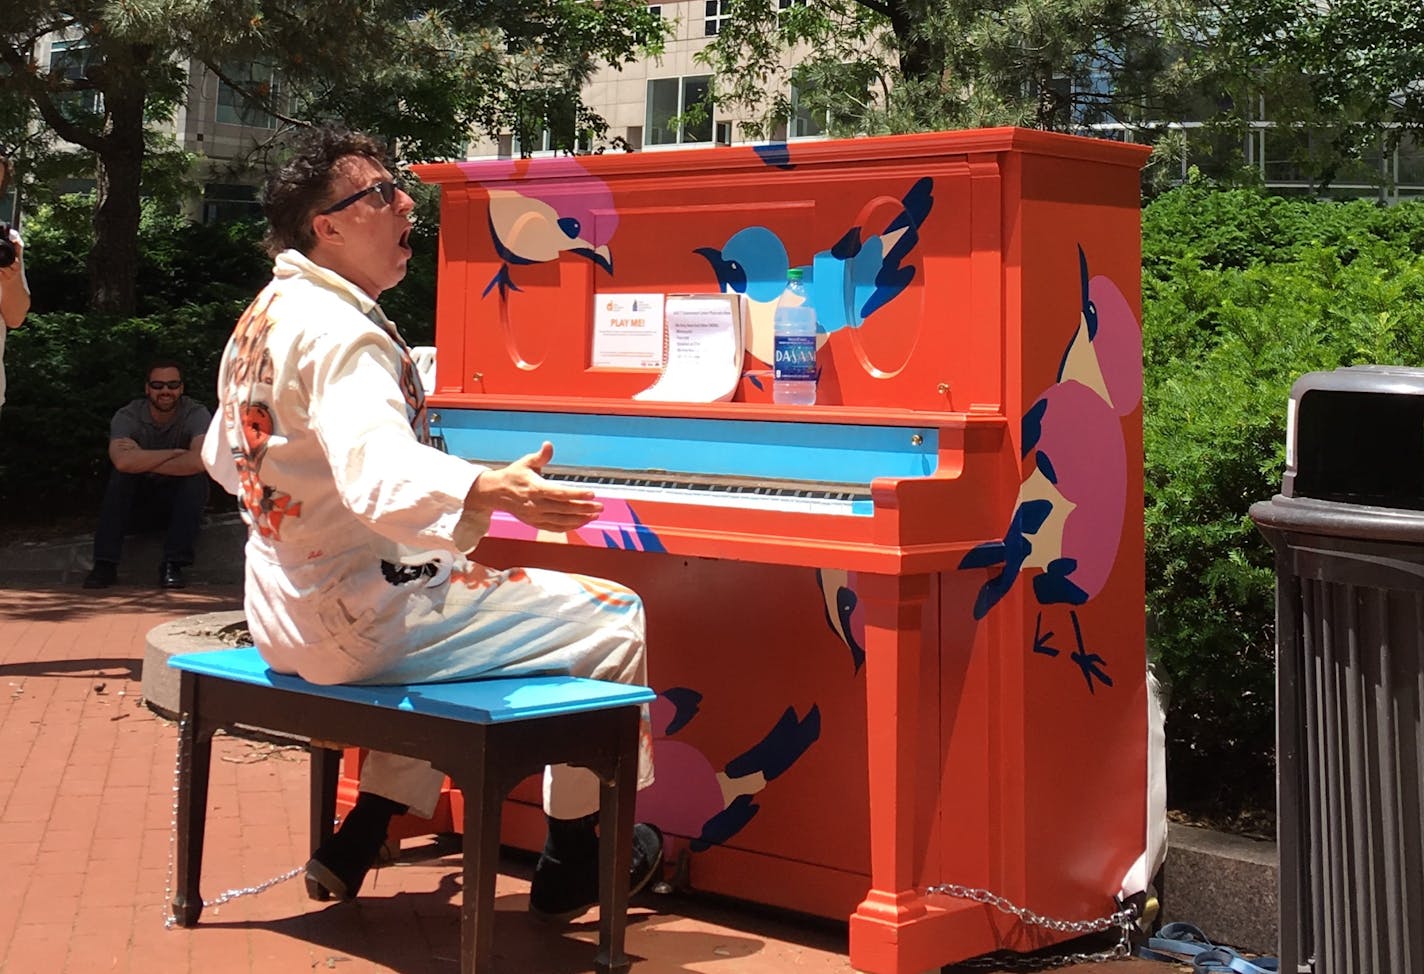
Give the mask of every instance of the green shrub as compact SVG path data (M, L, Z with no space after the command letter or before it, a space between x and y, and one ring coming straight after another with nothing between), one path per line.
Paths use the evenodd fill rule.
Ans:
M259 247L263 226L256 222L234 222L210 225L196 224L145 201L138 240L137 314L148 315L187 305L250 298L270 276L270 261ZM72 195L38 208L25 222L26 262L35 311L86 312L88 304L87 260L93 245L92 221L93 195Z
M1253 191L1212 192L1191 185L1158 199L1144 212L1144 315L1147 573L1152 649L1168 685L1168 778L1170 806L1227 815L1274 807L1274 567L1270 550L1248 517L1248 507L1278 491L1284 465L1284 420L1289 387L1303 373L1353 364L1419 364L1424 358L1424 202L1383 209L1364 203L1334 204L1268 197Z

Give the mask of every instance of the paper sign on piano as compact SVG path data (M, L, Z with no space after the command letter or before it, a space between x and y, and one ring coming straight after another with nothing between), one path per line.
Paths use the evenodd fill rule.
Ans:
M653 385L634 396L638 401L703 402L728 401L733 397L740 379L744 352L742 298L739 294L669 294L664 310L665 364L662 372Z
M594 295L594 328L591 363L595 368L644 369L658 369L664 360L664 293L599 293Z

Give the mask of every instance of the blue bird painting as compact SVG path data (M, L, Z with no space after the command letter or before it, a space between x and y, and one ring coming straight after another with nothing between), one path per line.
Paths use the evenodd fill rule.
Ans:
M910 258L919 242L919 230L933 207L932 178L922 177L902 196L898 213L877 232L869 234L860 226L850 228L828 249L814 254L810 264L800 266L817 316L818 346L839 329L860 326L867 318L905 290L917 274ZM697 247L695 251L709 262L722 292L745 294L747 301L747 348L761 362L772 361L774 307L786 286L787 272L792 266L785 244L775 232L761 225L738 230L719 247Z

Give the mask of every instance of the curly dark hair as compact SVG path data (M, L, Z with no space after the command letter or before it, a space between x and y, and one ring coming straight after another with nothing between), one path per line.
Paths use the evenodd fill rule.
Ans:
M368 135L336 126L316 126L302 132L294 139L291 157L268 178L260 200L269 225L263 242L272 257L290 247L307 254L316 242L311 219L331 201L331 185L337 162L348 156L364 156L383 166L387 164L387 150L380 141Z

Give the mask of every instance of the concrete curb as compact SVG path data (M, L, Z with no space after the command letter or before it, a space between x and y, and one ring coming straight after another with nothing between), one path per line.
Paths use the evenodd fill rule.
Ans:
M1214 943L1225 944L1247 952L1274 955L1278 954L1278 852L1276 843L1222 833L1177 823L1169 823L1167 856L1161 893L1163 922L1186 921L1200 928Z
M179 672L166 664L168 659L175 654L225 648L241 644L231 638L233 631L246 631L245 614L241 609L190 616L157 626L147 633L141 681L143 697L148 708L168 719L176 720L180 711Z

